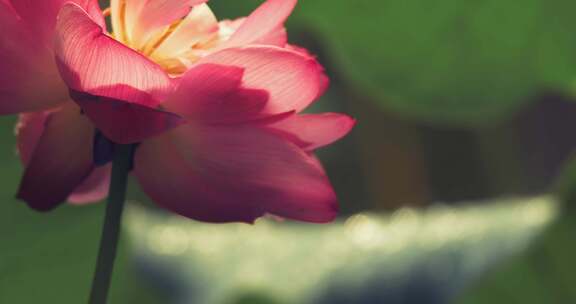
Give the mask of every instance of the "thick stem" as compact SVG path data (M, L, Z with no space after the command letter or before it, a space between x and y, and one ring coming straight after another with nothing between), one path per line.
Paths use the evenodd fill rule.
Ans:
M107 303L107 298L112 276L121 226L121 222L126 193L128 175L132 165L132 161L133 145L116 145L115 147L112 174L108 199L98 258L93 280L89 304L103 304Z

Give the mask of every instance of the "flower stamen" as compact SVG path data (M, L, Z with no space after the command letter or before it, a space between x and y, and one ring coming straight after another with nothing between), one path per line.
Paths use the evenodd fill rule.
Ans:
M126 15L127 5L126 0L117 0L112 2L110 13L112 18L112 25L114 37L117 40L127 45L130 45L128 38L126 19Z
M104 17L106 18L111 16L111 8L109 7L105 9L102 12Z
M146 45L146 46L142 51L143 54L150 57L163 42L170 37L170 36L178 27L181 23L182 23L183 19L181 19L174 22L165 30L163 34L158 37L155 41L152 41Z

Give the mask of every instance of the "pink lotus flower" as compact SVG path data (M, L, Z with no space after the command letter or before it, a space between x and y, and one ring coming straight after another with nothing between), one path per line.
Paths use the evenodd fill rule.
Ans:
M100 148L96 129L116 144L140 143L136 151L133 172L145 192L162 207L187 217L208 222L251 221L265 214L312 222L333 221L337 211L336 197L321 165L312 154L314 150L337 140L349 132L355 121L342 114L299 114L325 91L328 82L321 66L312 55L287 44L284 22L295 6L297 0L268 0L245 19L218 22L203 0L154 0L138 1L112 0L110 9L101 12L95 1L78 0L63 4L63 0L46 0L32 6L28 1L0 0L0 21L3 29L0 52L0 68L10 71L0 78L0 90L4 97L0 106L0 113L33 112L21 115L18 131L20 155L26 167L19 194L33 209L49 210L66 200L79 203L99 200L105 196L110 173L109 166L97 166L93 152ZM104 15L110 13L112 24L111 34L105 30Z

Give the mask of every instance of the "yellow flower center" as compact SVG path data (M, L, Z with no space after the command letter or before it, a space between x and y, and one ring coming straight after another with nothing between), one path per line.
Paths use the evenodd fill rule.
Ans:
M170 74L175 76L183 73L200 58L216 50L220 44L228 39L237 28L240 22L220 21L220 24L207 4L195 5L186 16L166 25L158 25L150 23L151 18L147 16L155 13L149 7L145 7L145 1L111 0L111 7L103 12L110 16L112 27L112 36L121 43L141 53L160 65Z

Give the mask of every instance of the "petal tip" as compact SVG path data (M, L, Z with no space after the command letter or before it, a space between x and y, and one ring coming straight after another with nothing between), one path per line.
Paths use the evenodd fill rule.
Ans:
M355 118L351 116L345 114L341 114L342 116L342 120L343 128L348 130L346 132L346 133L350 132L358 123L358 119Z

